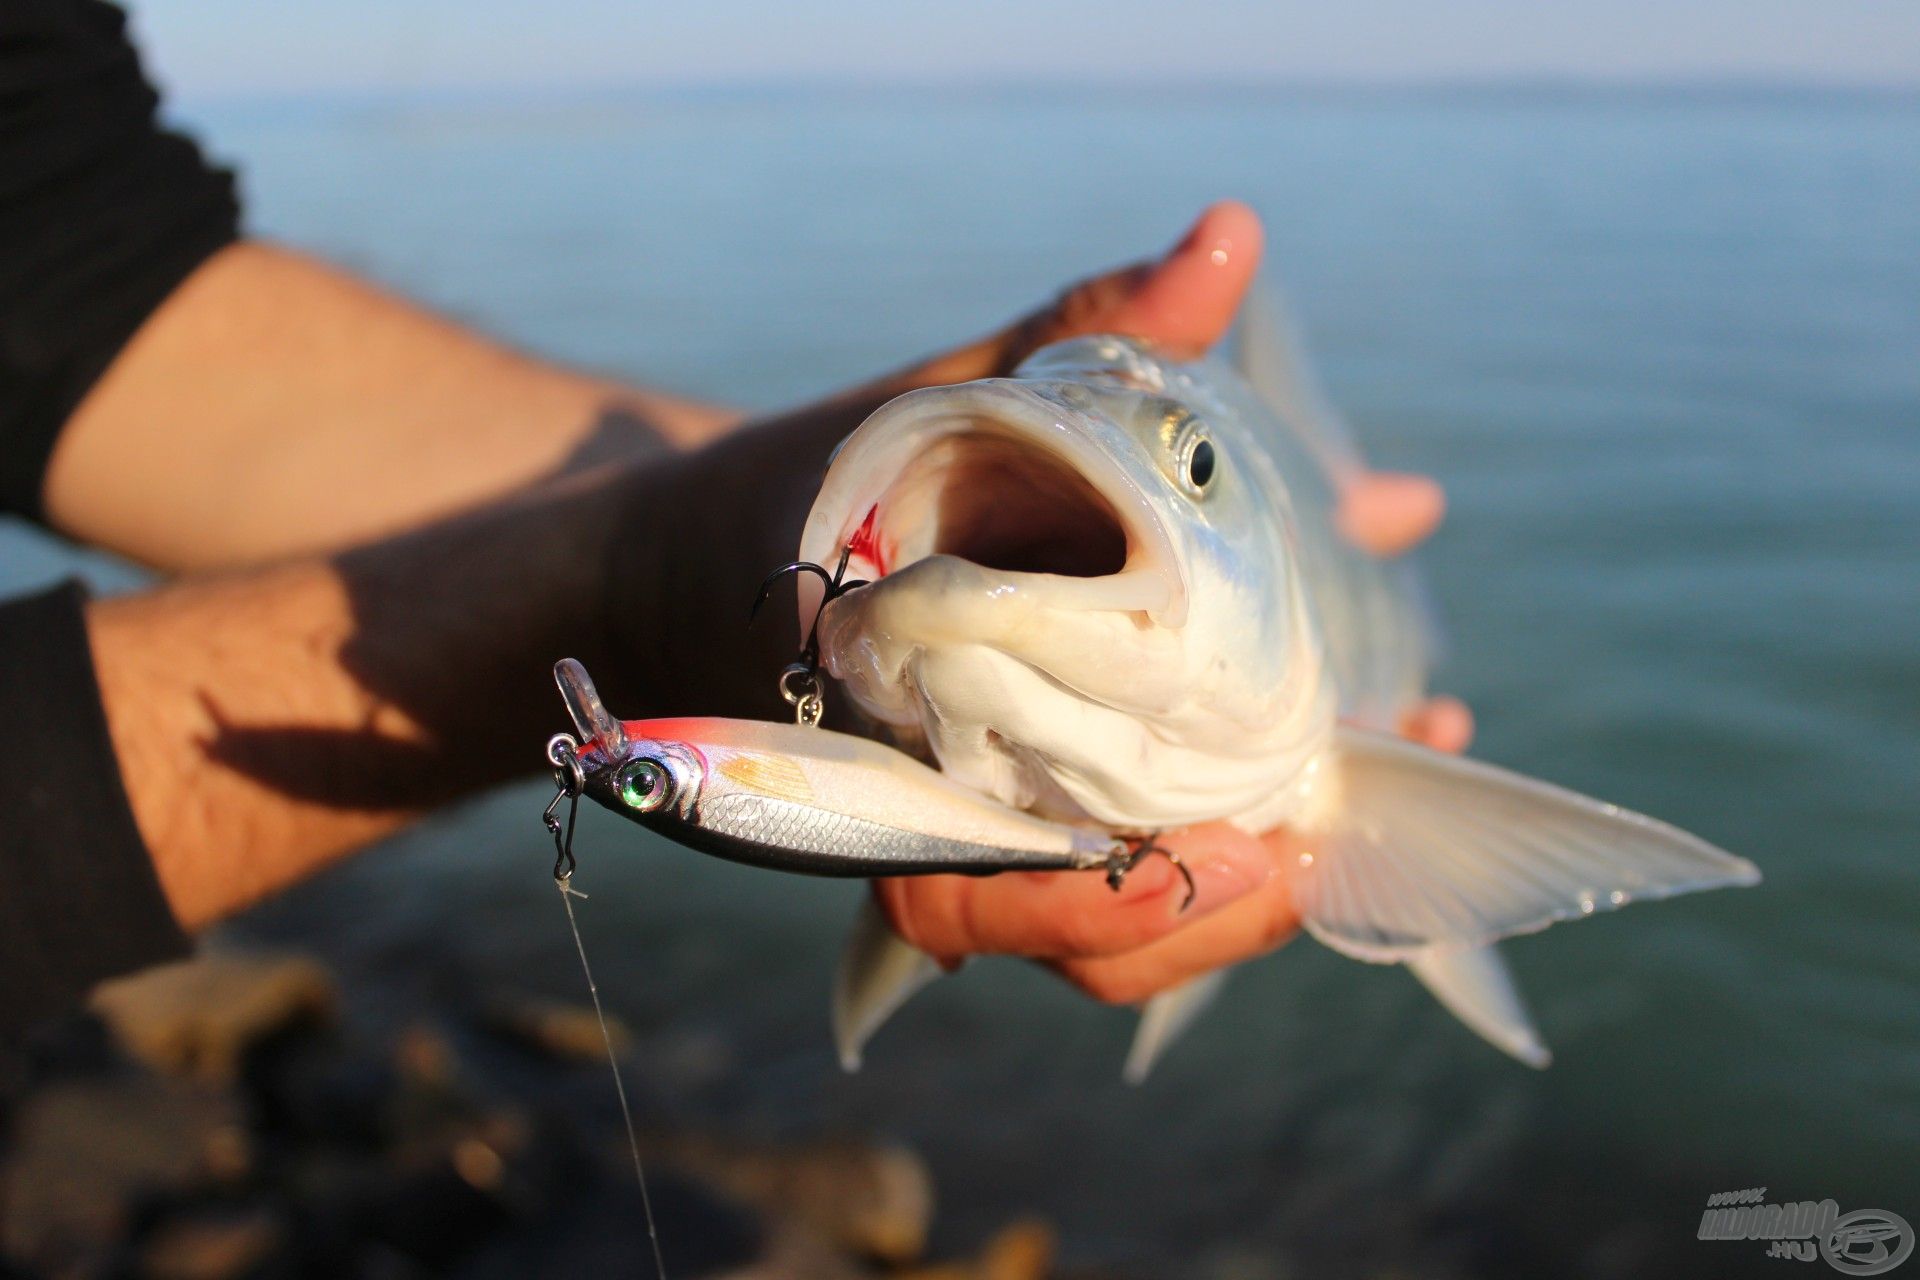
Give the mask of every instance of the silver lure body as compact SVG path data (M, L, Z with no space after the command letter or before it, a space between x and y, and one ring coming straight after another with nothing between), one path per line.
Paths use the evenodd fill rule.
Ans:
M815 727L712 717L620 722L607 716L582 667L568 659L555 672L582 739L577 751L583 795L685 847L748 865L817 876L858 877L945 873L983 875L1012 870L1041 871L1107 869L1128 853L1124 844L1102 834L1046 821L1002 806L884 744Z

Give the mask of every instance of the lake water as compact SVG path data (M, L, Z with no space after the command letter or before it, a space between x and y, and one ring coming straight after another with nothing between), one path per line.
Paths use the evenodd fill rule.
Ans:
M1352 964L1303 941L1237 974L1221 1004L1138 1090L1117 1080L1131 1022L1012 962L984 963L919 998L876 1040L860 1077L842 1077L829 1056L824 995L857 889L735 868L657 844L598 814L581 831L583 919L610 1000L639 1030L648 1113L760 1136L879 1130L911 1140L935 1166L944 1234L961 1242L1027 1210L1061 1224L1070 1256L1156 1275L1696 1275L1753 1271L1765 1246L1693 1240L1706 1195L1738 1188L1920 1215L1920 101L1894 98L1688 94L1219 94L1147 87L1136 93L877 93L215 107L186 113L244 173L254 224L545 353L760 408L813 395L1006 320L1071 278L1162 246L1203 201L1237 194L1268 218L1273 255L1332 389L1382 464L1440 476L1453 516L1424 558L1454 641L1438 683L1477 708L1480 755L1668 818L1760 863L1763 887L1646 905L1507 947L1558 1063L1539 1075L1499 1057L1446 1017L1404 973ZM315 948L342 968L373 1023L502 986L580 997L529 784L450 814L262 910L239 930ZM21 587L61 571L66 553L11 528L0 532L0 586Z

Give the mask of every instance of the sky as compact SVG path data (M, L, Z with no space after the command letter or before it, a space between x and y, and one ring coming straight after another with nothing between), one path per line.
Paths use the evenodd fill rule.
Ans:
M1151 4L1128 0L969 0L965 4L909 0L681 0L325 0L130 0L135 20L162 81L185 98L323 93L826 82L1102 81L1172 89L1204 80L1367 83L1506 80L1736 80L1920 88L1920 3L1911 0L1196 0Z

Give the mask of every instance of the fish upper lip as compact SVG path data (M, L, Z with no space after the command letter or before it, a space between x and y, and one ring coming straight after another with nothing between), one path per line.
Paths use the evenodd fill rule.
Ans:
M1118 573L1086 578L997 568L1011 586L1043 580L1060 607L1144 612L1163 625L1180 626L1187 613L1187 584L1171 531L1148 495L1120 463L1073 417L1086 411L1060 404L1016 379L994 379L952 387L925 388L904 394L875 412L838 448L802 536L801 559L835 565L869 511L884 499L927 445L944 437L972 432L982 420L1052 454L1085 480L1112 509L1127 541L1126 562ZM803 617L810 617L820 602L820 584L805 575L800 582Z

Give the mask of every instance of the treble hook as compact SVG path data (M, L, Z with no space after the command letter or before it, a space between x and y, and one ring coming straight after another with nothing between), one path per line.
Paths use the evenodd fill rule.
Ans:
M836 567L832 572L816 562L796 561L777 568L764 580L750 611L748 625L752 624L774 587L784 576L811 573L819 577L823 585L823 597L808 629L805 642L796 660L784 668L778 680L778 688L784 700L796 708L796 719L803 724L817 724L824 709L818 678L819 660L818 627L827 604L851 591L869 584L868 580L845 581L844 576L854 548L851 542L846 545Z
M1166 858L1178 871L1185 882L1187 893L1179 909L1183 914L1195 899L1197 887L1193 874L1178 853L1158 844L1159 831L1141 838L1130 850L1124 847L1111 855L1107 861L1106 878L1110 888L1117 892L1123 887L1127 875L1146 857L1157 854Z

